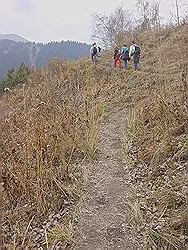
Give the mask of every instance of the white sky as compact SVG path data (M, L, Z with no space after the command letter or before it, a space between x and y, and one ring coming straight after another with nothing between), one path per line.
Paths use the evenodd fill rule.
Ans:
M129 9L133 9L135 5L136 0L0 0L0 33L12 33L23 36L25 38L32 41L69 40L73 40L85 42L91 42L92 28L92 13L104 13L109 14L115 10L119 5ZM172 2L175 0L161 0L162 8L161 14L164 16L169 16L172 9L173 11Z

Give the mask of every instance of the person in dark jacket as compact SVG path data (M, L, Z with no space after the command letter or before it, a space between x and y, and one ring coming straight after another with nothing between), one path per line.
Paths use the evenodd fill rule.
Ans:
M95 64L97 63L98 49L97 45L95 44L97 43L93 43L93 44L90 49L91 57L92 62Z
M122 60L124 63L124 68L127 69L128 68L129 54L129 50L127 46L127 45L124 44L121 51L121 56Z

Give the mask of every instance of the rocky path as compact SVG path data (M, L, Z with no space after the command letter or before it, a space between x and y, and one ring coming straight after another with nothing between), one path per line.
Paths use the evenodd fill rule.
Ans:
M142 249L139 245L138 232L136 232L134 222L133 215L130 209L129 203L130 193L130 188L127 181L126 167L126 163L124 160L124 152L121 140L123 133L125 122L126 114L124 110L119 110L110 114L101 125L99 137L100 138L99 147L98 158L95 163L91 165L88 182L85 193L79 205L76 217L75 232L74 236L75 245L73 249L87 249L91 250L98 249Z

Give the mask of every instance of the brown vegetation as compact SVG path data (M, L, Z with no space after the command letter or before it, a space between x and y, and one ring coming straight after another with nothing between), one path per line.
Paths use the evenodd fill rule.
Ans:
M99 119L103 114L103 94L99 95L107 83L109 87L111 74L102 76L102 69L98 69L98 73L86 63L71 64L69 65L59 61L55 61L50 63L46 69L35 73L22 88L4 96L4 101L5 117L3 125L3 170L3 184L4 189L3 214L4 219L3 224L4 237L3 244L7 244L15 247L19 245L26 246L37 246L38 242L43 243L45 230L52 231L54 230L51 224L55 223L45 221L51 213L57 213L64 214L67 209L73 203L77 201L80 195L82 183L82 170L78 165L83 159L93 157L96 150L97 128ZM60 218L67 223L64 216Z
M138 42L143 49L141 71L135 72L129 68L129 72L113 71L105 60L96 67L84 60L77 63L68 64L60 61L53 61L44 70L36 72L29 78L27 83L19 89L5 95L4 102L5 118L3 124L3 196L3 246L8 246L14 249L18 246L36 248L40 246L47 247L61 242L63 246L71 243L72 236L71 227L73 220L73 209L81 194L84 178L81 162L85 159L90 159L95 156L97 149L97 136L99 121L107 111L115 106L126 106L130 112L127 121L125 132L129 145L128 153L132 159L130 163L131 181L136 188L137 197L132 201L136 204L142 218L142 226L148 249L180 249L185 246L186 238L186 177L185 168L187 143L185 134L187 129L186 118L187 109L185 103L187 87L187 25L176 29L159 29L155 32L146 32L139 35Z
M131 178L132 182L136 188L137 196L134 201L142 219L140 222L146 242L146 248L151 249L186 249L187 236L188 232L187 215L187 177L186 166L188 158L187 151L187 109L186 102L188 91L187 81L188 71L187 65L188 61L188 54L186 51L186 45L188 41L187 32L187 25L175 31L167 31L155 37L160 40L152 43L149 38L145 48L152 46L153 56L148 56L145 62L145 72L140 72L137 82L136 101L128 119L126 130L126 136L132 141L128 151L132 159Z

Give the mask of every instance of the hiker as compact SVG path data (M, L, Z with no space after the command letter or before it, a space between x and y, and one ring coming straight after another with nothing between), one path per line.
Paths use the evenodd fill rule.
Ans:
M120 48L115 48L114 53L114 68L117 68L117 64L118 64L118 68L119 68L123 67L121 65L121 60L120 55L121 57L121 53L119 49Z
M128 68L129 54L129 50L127 46L127 45L124 44L121 51L121 58L124 63L124 68L127 69Z
M92 62L95 64L97 63L97 59L99 50L96 44L97 43L93 43L93 45L92 45L90 50Z
M135 43L133 40L132 43L130 47L129 53L129 57L132 58L133 58L134 68L136 70L140 69L139 68L140 56L141 52L140 47L136 44Z

